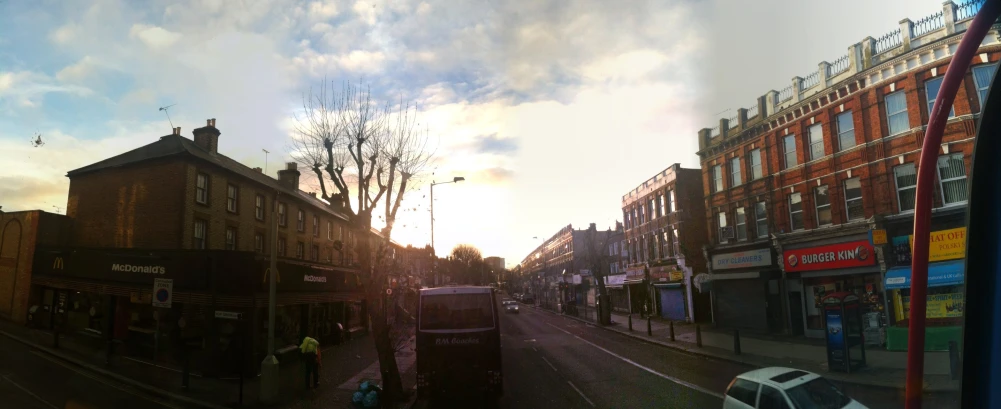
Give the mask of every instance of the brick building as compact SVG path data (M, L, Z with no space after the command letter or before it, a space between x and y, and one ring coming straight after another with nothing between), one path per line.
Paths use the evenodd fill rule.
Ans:
M821 62L817 71L803 78L794 76L792 84L779 91L770 91L749 107L738 109L736 115L698 133L705 198L705 217L709 224L707 253L711 262L714 317L717 326L787 332L820 338L824 333L819 298L832 292L849 291L861 297L864 310L882 318L873 328L891 349L898 348L901 335L906 336L905 322L909 290L897 282L910 281L908 236L912 227L917 163L931 106L956 47L981 2L973 1L961 4L945 3L942 12L914 22L902 20L899 29L877 39L869 37L849 47L847 54L833 63ZM932 230L951 231L964 225L966 207L966 181L980 109L1001 52L997 25L987 36L960 88L945 132L937 169ZM953 312L939 316L929 312L930 326L952 338L960 335ZM953 273L956 254L933 258L932 275ZM932 289L931 294L952 297L963 278L959 277Z
M67 217L38 210L5 213L0 210L0 317L23 325L28 319L29 298L36 247L61 244L66 241L69 229L69 221Z
M706 271L702 248L706 241L704 210L700 169L686 169L675 163L623 196L622 203L626 249L628 260L623 286L627 291L632 313L651 311L663 317L675 320L699 321L710 319L708 297L692 289L693 277Z

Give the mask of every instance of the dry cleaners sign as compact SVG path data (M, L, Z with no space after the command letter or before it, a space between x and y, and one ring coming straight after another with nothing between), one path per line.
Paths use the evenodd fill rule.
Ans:
M713 270L719 270L768 266L772 265L773 263L770 249L759 249L733 253L728 253L713 255L712 260Z

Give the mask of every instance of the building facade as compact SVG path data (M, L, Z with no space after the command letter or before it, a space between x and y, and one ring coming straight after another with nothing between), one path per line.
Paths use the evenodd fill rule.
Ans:
M498 273L505 269L505 259L502 257L493 256L484 258L484 262L486 263L487 267Z
M37 246L55 245L66 242L69 230L69 221L67 217L38 210L5 213L0 210L0 317L24 325L28 318L30 288L32 280L35 254Z
M941 12L915 22L901 20L899 29L877 39L869 37L849 47L847 54L831 63L821 61L818 71L804 77L794 77L790 86L761 95L750 107L738 109L736 115L698 133L709 243L705 249L711 273L715 325L722 327L774 331L822 338L825 329L819 302L825 294L844 291L855 293L862 301L872 339L896 349L906 334L906 311L909 277L909 232L913 223L916 176L922 141L932 104L959 40L982 2L945 3ZM949 243L959 242L966 210L968 172L979 113L1001 52L997 25L982 44L958 92L945 132L938 160L925 166L936 166L936 180L932 228ZM952 251L933 260L932 270L951 277L929 292L942 300L937 304L954 306L962 301L952 263L964 253ZM962 315L950 307L948 313L929 312L929 324L944 340L957 338L962 330L954 318Z
M705 272L704 255L701 250L706 241L704 210L700 169L682 169L679 164L675 164L646 181L622 197L627 263L622 287L626 289L629 300L630 312L655 314L671 320L706 321L711 320L708 296L693 290L693 277Z

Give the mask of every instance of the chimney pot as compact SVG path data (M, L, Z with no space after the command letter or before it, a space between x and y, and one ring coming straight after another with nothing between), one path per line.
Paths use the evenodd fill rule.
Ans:
M212 121L211 119L207 119L206 122L206 126L212 126Z
M287 162L287 170L297 170L297 163L295 162Z
M253 168L253 170L258 172L259 173L263 173L263 171L261 167L257 167Z

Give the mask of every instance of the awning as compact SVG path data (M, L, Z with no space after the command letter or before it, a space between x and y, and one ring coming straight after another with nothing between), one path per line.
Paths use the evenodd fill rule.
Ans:
M930 263L928 269L928 287L955 285L960 285L964 283L965 260L953 260L953 261ZM899 289L910 288L911 284L911 266L893 267L887 271L885 281L886 285L886 289Z
M681 288L683 283L679 282L666 282L664 283L653 283L654 287L659 288Z

